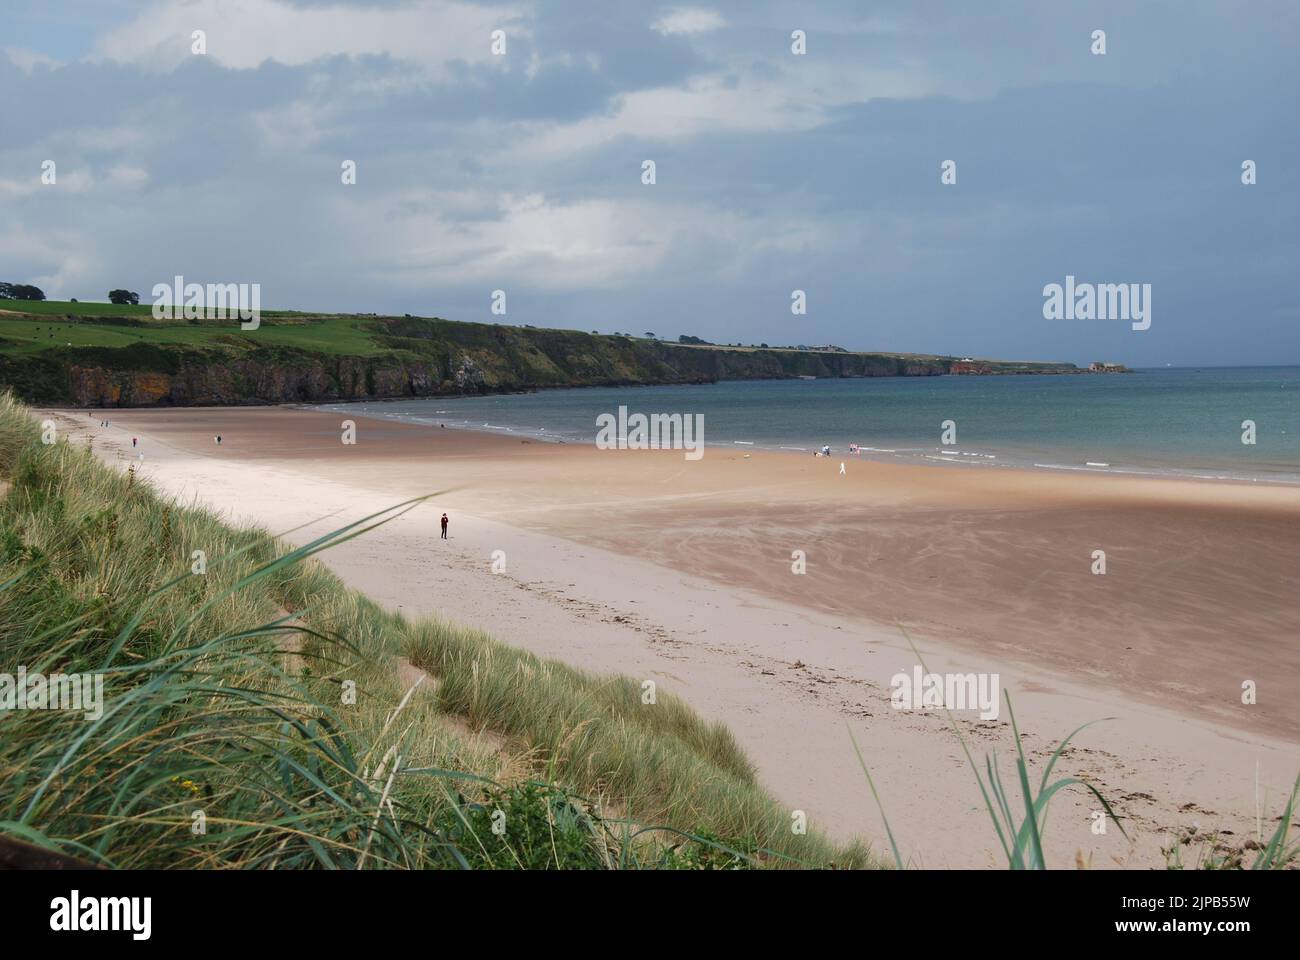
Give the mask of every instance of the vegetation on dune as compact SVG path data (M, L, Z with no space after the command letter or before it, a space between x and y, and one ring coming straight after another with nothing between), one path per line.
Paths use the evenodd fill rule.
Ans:
M104 674L106 702L97 720L69 710L13 710L0 722L0 835L112 867L371 868L728 868L766 865L869 866L861 847L836 848L816 834L793 834L790 815L763 791L730 733L663 693L647 705L634 679L597 677L499 644L481 633L433 619L409 621L348 590L312 556L416 506L407 503L291 551L262 531L231 528L209 513L166 500L135 476L105 466L84 446L42 443L39 428L22 405L5 395L0 406L0 673Z
M319 315L264 310L256 330L241 330L238 321L154 320L149 305L9 301L0 302L0 384L10 385L22 399L44 403L120 406L259 403L449 395L518 391L549 387L697 383L734 379L817 378L939 375L954 371L1007 373L1078 372L1071 364L962 361L954 357L680 344L655 339L568 330L457 322L433 318Z

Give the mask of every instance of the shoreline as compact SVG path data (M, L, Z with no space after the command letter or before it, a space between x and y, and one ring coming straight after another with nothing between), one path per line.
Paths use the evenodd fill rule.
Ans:
M998 441L981 445L937 446L910 438L866 444L858 439L841 437L832 441L832 456L847 463L862 462L932 466L979 466L1003 470L1064 472L1103 477L1129 477L1217 484L1267 485L1288 488L1300 488L1300 463L1274 462L1258 465L1255 472L1218 454L1189 456L1183 463L1160 456L1143 460L1136 450L1113 449L1078 453L1076 463L1069 459L1077 454L1071 449L1027 446L1021 443ZM402 404L439 404L445 401L480 401L576 390L652 389L635 385L558 387L498 394L320 401L281 404L296 409L335 412L360 405L381 405L389 410L367 409L362 415L396 422L428 426L441 424L451 429L565 445L592 445L596 433L557 432L549 425L510 423L509 411L500 411L501 424L472 422L464 410L451 409L431 414L394 415L388 411ZM743 436L722 440L703 440L704 449L719 452L743 447L744 451L809 455L822 446L825 436L798 446L780 439L753 440ZM703 384L656 384L653 389L691 389ZM764 381L726 381L732 383L797 383L793 378ZM850 453L846 448L851 443L859 445L859 453ZM837 378L835 382L869 378ZM1160 373L1154 369L1134 372ZM919 379L898 377L881 379Z
M409 494L474 482L436 502L456 516L453 541L438 555L434 505L322 559L371 598L409 613L444 613L512 644L599 671L654 678L736 732L771 789L834 835L884 837L844 728L852 722L905 853L930 866L997 866L996 843L970 774L941 715L891 710L888 677L916 659L888 620L863 614L835 576L821 575L838 548L818 524L855 525L854 511L874 503L869 532L894 523L912 555L934 550L939 534L994 511L989 521L1041 537L1052 529L1006 513L1008 497L1024 514L1079 510L1077 483L1043 484L1034 473L1003 490L1008 473L927 471L899 465L880 465L867 488L830 488L809 458L723 457L692 481L678 458L578 449L358 417L363 444L343 456L328 413L286 409L184 408L172 411L111 411L114 427L103 431L82 409L70 417L110 460L130 460L130 435L143 436L147 455L139 469L169 490L279 531L309 521L317 533ZM1116 669L1099 675L1089 661L1054 653L1033 638L1064 626L1047 621L1016 638L955 637L903 616L931 668L1001 672L1029 745L1052 743L1083 722L1110 715L1121 720L1091 728L1066 755L1061 772L1086 776L1123 809L1138 843L1088 834L1086 795L1061 794L1065 813L1048 839L1054 865L1067 866L1078 849L1101 865L1156 866L1168 832L1197 819L1247 837L1252 832L1255 759L1271 799L1289 787L1300 761L1290 715L1238 725L1242 712L1198 703L1182 679L1151 701ZM1290 513L1269 487L1116 480L1112 506L1141 510L1161 503L1171 522L1189 523L1204 511L1207 491L1238 490L1225 533L1246 515ZM755 503L766 526L772 493L796 498L780 506L776 525L804 529L814 581L789 577L788 549L751 570L756 544L734 542L746 504ZM1010 747L1005 714L995 723L962 720L978 757L994 744L1004 759ZM1241 649L1213 652L1200 636L1185 644L1191 675L1220 673ZM884 593L917 590L928 608L944 599L922 567L882 586ZM983 582L993 625L1014 623L1004 605L1014 584ZM1111 642L1111 654L1149 671L1160 650L1128 654ZM1291 656L1259 681L1276 689L1296 671ZM230 446L206 447L208 423L226 423ZM511 569L505 577L489 572L492 550L505 550ZM823 516L792 505L816 492ZM1207 614L1167 609L1162 615L1191 623ZM967 538L966 560L988 548ZM734 474L754 466L762 477ZM945 576L959 579L959 562Z

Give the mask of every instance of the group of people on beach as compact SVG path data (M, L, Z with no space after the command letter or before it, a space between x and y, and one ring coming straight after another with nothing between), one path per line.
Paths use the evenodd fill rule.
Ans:
M830 456L832 448L828 445L824 445L818 450L814 450L814 456ZM849 443L847 449L848 453L852 455L860 455L862 447L855 443Z

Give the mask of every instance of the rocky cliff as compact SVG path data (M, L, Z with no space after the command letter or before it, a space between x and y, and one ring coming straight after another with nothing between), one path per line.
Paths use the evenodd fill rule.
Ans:
M276 337L197 330L189 343L166 342L149 336L147 323L135 324L137 341L118 347L64 345L16 355L0 348L0 383L11 386L27 401L90 406L221 405L414 397L524 391L546 387L700 383L739 379L935 376L952 372L962 361L949 357L688 346L637 338L415 318L351 318L298 319L275 329ZM330 322L346 320L366 337L363 349L310 349L285 343L296 340L320 344ZM1071 364L1016 364L982 361L970 373L1079 373ZM125 324L120 320L78 320L77 332L85 333L84 324Z

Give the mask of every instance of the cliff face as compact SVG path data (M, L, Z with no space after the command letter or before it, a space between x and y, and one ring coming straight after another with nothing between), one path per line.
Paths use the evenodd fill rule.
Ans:
M752 357L738 353L721 356L700 350L701 356L656 358L649 364L619 364L613 371L595 370L578 377L551 376L531 377L512 369L501 370L468 354L452 354L447 365L352 358L306 359L289 363L248 358L226 363L186 362L175 372L115 370L100 366L69 365L66 399L78 406L223 405L461 395L518 391L557 386L705 383L721 380L790 378L796 376L845 377L936 376L948 372L943 363L854 361L834 356L823 362L816 358ZM666 348L665 353L679 354L689 351Z
M351 319L350 332L364 331L366 352L312 350L284 344L287 340L318 341L335 317L285 324L273 338L196 331L192 343L155 343L144 339L122 347L69 347L18 356L0 355L0 379L29 401L94 406L226 405L440 396L521 391L547 387L701 383L738 379L934 376L956 371L954 358L688 346L625 337L412 318ZM976 373L1079 372L1069 364L1001 364L982 360Z
M102 367L69 366L67 395L76 406L227 405L453 395L489 392L469 357L446 379L436 367L420 364L371 362L357 358L320 358L287 363L246 358L227 363L186 362L176 373L113 370Z

